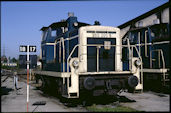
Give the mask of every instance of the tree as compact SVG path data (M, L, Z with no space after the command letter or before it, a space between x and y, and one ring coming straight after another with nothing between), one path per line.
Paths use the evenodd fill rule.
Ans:
M5 56L4 60L4 63L7 63L7 58Z
M14 63L18 62L16 61L18 60L14 57L10 60Z
M94 23L94 25L101 25L101 23L100 22L96 20Z
M9 55L8 59L9 63L11 61L11 57Z

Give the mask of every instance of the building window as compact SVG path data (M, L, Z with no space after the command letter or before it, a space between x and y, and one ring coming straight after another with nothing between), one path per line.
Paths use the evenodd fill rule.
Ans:
M161 23L161 11L160 11L156 13L157 19L160 19L158 21L160 22L157 24Z
M138 23L138 27L143 27L143 21L139 21Z
M160 24L160 23L159 19L155 19L154 21L153 19L153 24Z

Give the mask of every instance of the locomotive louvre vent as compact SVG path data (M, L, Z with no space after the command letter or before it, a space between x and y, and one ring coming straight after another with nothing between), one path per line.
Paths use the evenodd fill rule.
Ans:
M107 33L107 31L96 31L96 33Z
M109 31L108 33L115 34L117 32L113 31Z
M87 31L87 33L107 33L112 34L116 34L116 31Z
M95 31L87 31L87 33L95 33Z

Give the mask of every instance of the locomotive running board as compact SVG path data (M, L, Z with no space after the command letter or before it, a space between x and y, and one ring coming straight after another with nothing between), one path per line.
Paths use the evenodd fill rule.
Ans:
M142 72L151 73L165 73L169 71L169 69L143 69Z
M119 72L115 71L110 71L108 72L84 72L77 74L80 75L91 75L104 74L131 74L131 71L117 71Z
M58 77L70 77L70 74L72 73L68 72L60 72L46 71L33 71L34 75L36 74L41 75L49 76Z

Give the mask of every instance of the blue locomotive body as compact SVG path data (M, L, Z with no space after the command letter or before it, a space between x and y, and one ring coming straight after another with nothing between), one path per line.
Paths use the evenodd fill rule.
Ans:
M82 26L86 26L90 24L79 22L77 21L77 17L73 16L71 17L70 17L66 20L64 20L60 22L54 23L47 27L43 27L41 30L43 31L43 38L41 43L42 49L42 63L43 65L42 70L51 71L62 72L66 72L67 68L67 59L72 50L77 43L78 45L78 38L76 38L72 40L68 40L66 39L70 37L77 36L78 34L78 29ZM45 43L52 43L61 38L63 38L64 42L64 46L62 46L62 42L55 45L49 45ZM77 48L73 55L73 57L78 57L78 48ZM64 54L60 54L64 52L65 52L65 57ZM63 58L63 56L64 57L64 61ZM64 65L64 69L63 67Z
M169 83L170 79L169 71L170 67L170 33L169 24L167 23L159 23L161 24L156 24L145 27L133 28L129 30L123 39L123 44L124 44L128 41L125 39L129 39L131 45L136 45L142 58L143 63L144 83L145 89L153 89L157 90L162 89L163 86L166 86L168 88L170 87L168 83ZM134 51L134 56L138 56L137 55ZM127 63L125 60L125 64ZM152 82L153 80L153 84L151 84ZM129 69L127 68L126 68L124 69Z

